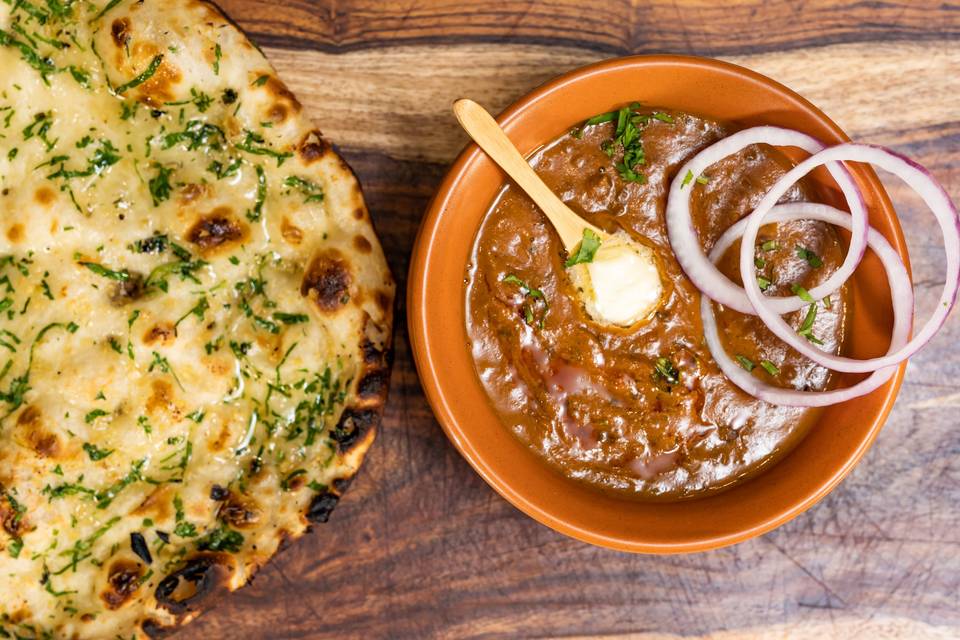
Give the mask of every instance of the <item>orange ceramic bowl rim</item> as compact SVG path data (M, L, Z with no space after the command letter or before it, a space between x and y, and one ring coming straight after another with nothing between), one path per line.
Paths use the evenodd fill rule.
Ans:
M793 476L773 473L803 449L815 432L827 445L815 445L830 458L834 450L825 426L818 424L797 448L760 475L715 496L668 504L645 504L604 496L586 500L576 497L589 510L593 502L614 500L590 517L575 511L561 512L567 496L584 489L550 469L537 470L504 440L498 446L509 454L492 449L487 440L500 437L489 425L492 407L479 405L477 391L485 393L473 369L473 389L465 372L462 350L469 357L463 311L464 296L437 296L462 285L470 252L448 249L451 236L461 248L466 234L472 247L479 222L443 227L464 211L463 194L482 181L485 189L498 171L475 144L469 144L454 162L426 211L414 246L408 278L407 311L411 347L426 397L448 438L473 468L498 493L523 512L548 527L582 541L622 551L650 553L681 553L707 550L738 543L778 527L810 508L839 484L868 450L890 413L903 380L906 364L900 366L891 380L870 395L840 405L837 429L858 429L835 458L821 464L817 455L815 477ZM781 108L757 119L745 118L745 125L800 120L807 126L794 126L832 145L850 140L843 131L815 106L785 86L748 69L717 60L677 55L650 55L611 59L580 68L547 82L512 104L497 119L514 141L531 127L532 113L547 102L561 100L564 105L587 101L590 89L630 78L668 74L676 78L700 78L715 92L744 92ZM851 170L868 203L871 224L882 231L909 267L905 241L893 208L876 174L868 167L854 166ZM760 491L775 497L772 507L761 513L767 503L761 497L751 512L739 511L733 497L721 501L731 513L724 526L703 525L710 508L695 505L741 491L747 497ZM657 106L676 107L668 100L610 97L605 106L592 111L597 113L634 99ZM554 127L553 137L541 135L535 145L517 143L524 154L562 134L564 127ZM648 531L651 523L678 527L661 535ZM593 114L588 112L571 114L566 128ZM608 508L616 508L619 500L626 515L605 517ZM869 338L874 350L885 329L881 327ZM637 511L637 528L620 521L632 517L633 509ZM487 210L492 198L469 207ZM516 467L526 469L515 474L508 458L515 455ZM519 443L503 424L495 424L507 436ZM756 483L766 481L779 483L774 490ZM710 111L687 107L683 109L711 116ZM796 488L781 491L791 482Z

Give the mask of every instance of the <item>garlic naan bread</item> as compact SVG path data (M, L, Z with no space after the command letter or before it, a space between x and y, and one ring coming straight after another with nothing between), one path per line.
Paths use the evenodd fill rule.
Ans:
M216 592L240 588L282 543L327 519L374 438L387 392L394 286L354 175L316 129L260 51L211 4L194 0L1 0L0 5L0 574L0 638L130 638L162 635L195 617Z

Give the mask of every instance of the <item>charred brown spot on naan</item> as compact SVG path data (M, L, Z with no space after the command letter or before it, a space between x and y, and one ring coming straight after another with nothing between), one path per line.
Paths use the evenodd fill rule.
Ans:
M344 256L337 249L329 249L313 257L306 270L300 288L301 294L309 299L323 312L333 312L344 306L349 300L349 292L352 280L349 264Z
M154 595L159 605L174 615L180 616L189 612L198 612L203 603L228 590L229 580L237 569L236 560L227 553L200 553L186 561L183 567L163 579L155 590Z
M207 256L243 244L249 237L249 226L237 218L228 207L217 207L211 212L203 216L193 224L187 233L187 239L196 246L203 255Z
M388 316L392 310L392 296L386 292L381 290L378 290L375 297L376 303L381 312Z
M24 229L23 224L17 223L10 226L7 231L6 235L10 242L15 243L19 243L23 239L24 235Z
M365 399L385 399L387 392L389 380L389 370L385 369L381 369L371 371L358 380L357 389L357 393L360 398Z
M356 235L353 240L353 244L356 251L362 254L366 255L372 253L372 245L369 240L365 237L361 235Z
M131 599L140 587L144 573L144 568L142 564L128 560L119 560L111 563L108 571L107 586L99 595L109 610L117 610Z
M333 440L337 442L340 452L347 452L357 444L363 441L369 432L376 428L379 423L381 410L378 405L377 407L365 408L349 407L344 410L332 434Z
M208 185L201 183L192 183L186 185L181 189L179 198L180 204L187 204L202 199L208 192Z
M284 83L274 76L269 76L262 86L263 90L269 95L267 107L264 112L264 119L275 124L281 124L286 121L289 115L299 113L303 108L292 92L288 89Z
M42 186L35 191L34 198L38 204L47 207L53 203L56 199L56 193L50 187Z
M304 135L296 147L298 156L304 164L309 165L320 160L330 149L329 143L323 138L322 133L318 130L313 130Z
M223 424L215 437L208 442L208 450L215 453L225 450L230 440L232 433L228 424Z
M142 339L144 343L149 346L160 344L168 344L173 342L176 337L176 329L172 322L159 322L148 329L144 334Z
M231 492L226 500L222 505L219 511L219 517L236 529L248 529L257 526L261 519L262 512L253 499L245 496L241 496Z
M128 271L128 277L124 280L113 284L110 288L109 293L109 297L112 304L117 307L121 307L138 300L144 295L144 278L142 274L136 272Z
M29 405L19 415L16 422L17 435L24 445L41 457L48 458L57 458L61 452L61 445L58 437L46 428L41 409L34 405Z
M28 522L26 515L14 508L13 504L5 497L0 495L0 522L4 531L10 536L14 538L18 538L31 528ZM0 493L4 487L0 486Z
M17 610L9 615L9 622L12 624L19 624L23 622L28 619L31 615L29 609L25 608L18 608ZM5 617L4 622L8 621Z
M326 523L339 501L340 496L332 491L325 491L315 495L311 501L305 516L308 521L315 524Z
M117 48L121 49L125 49L131 38L131 23L128 17L122 17L114 20L111 25L111 36L113 41Z
M146 405L147 411L154 414L165 412L175 416L180 415L180 410L175 402L175 398L173 386L165 380L158 379L151 382L151 394L147 400Z
M173 489L172 485L162 485L145 498L132 513L137 516L149 516L158 521L162 521L169 518L173 515L172 508L172 497Z
M295 225L285 216L284 216L281 222L281 235L287 242L293 245L300 245L303 239L303 231Z

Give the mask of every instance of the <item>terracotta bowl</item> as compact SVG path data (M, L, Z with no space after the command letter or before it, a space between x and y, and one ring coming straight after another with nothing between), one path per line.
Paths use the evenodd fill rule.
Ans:
M505 428L494 412L476 374L465 327L465 271L478 226L506 177L475 145L469 145L456 160L426 213L414 248L409 276L408 320L415 359L428 400L451 441L472 466L501 495L525 513L553 529L583 541L625 551L653 553L693 552L729 545L762 534L794 518L820 500L848 474L875 439L894 403L906 367L901 367L891 381L870 395L824 410L807 436L786 456L750 480L708 497L671 503L644 502L607 495L568 479L549 467ZM831 145L849 140L842 130L812 104L782 85L749 70L714 60L674 56L641 56L611 60L579 69L541 86L509 107L498 120L522 153L530 154L588 117L634 100L731 122L742 127L766 124L801 130ZM891 323L888 288L880 263L869 253L852 283L847 354L857 357L881 355L887 348ZM858 165L852 171L867 201L872 225L890 240L906 262L906 249L896 215L875 173ZM822 171L811 175L822 200L846 209L830 176Z

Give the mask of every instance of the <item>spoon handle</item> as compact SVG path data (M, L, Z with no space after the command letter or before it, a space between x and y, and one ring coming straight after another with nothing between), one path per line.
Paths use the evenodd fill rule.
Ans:
M454 102L453 109L460 124L467 133L508 176L513 179L544 213L553 225L567 251L572 252L581 240L586 227L603 237L605 233L576 214L555 195L529 165L491 115L480 105L470 99L461 99Z

